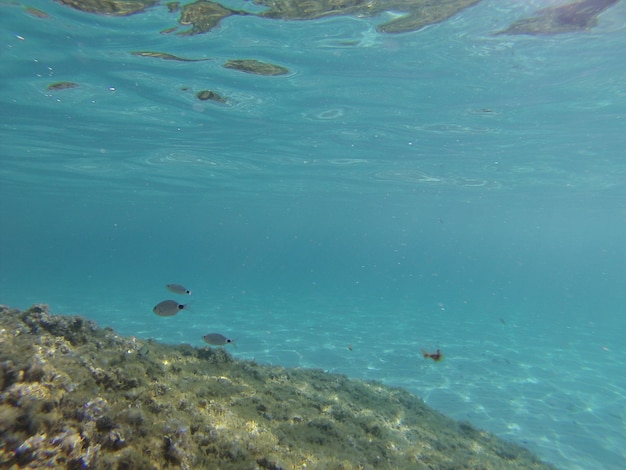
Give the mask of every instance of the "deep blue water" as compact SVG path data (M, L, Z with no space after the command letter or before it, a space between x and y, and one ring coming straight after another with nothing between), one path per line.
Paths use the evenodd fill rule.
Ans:
M392 16L287 22L246 17L228 18L213 32L193 37L158 33L178 19L161 5L139 15L117 18L80 13L54 2L0 2L0 302L19 308L47 302L55 313L82 314L123 334L202 345L201 335L217 331L236 339L235 356L289 366L315 367L408 388L438 410L519 443L563 469L617 469L626 467L626 288L626 59L624 52L626 5L622 1L600 16L599 25L588 32L546 36L497 36L492 34L554 2L484 1L439 25L400 35L379 34L373 27ZM226 59L251 58L289 67L288 76L259 77L221 67ZM172 319L154 316L151 308L166 297L192 304ZM130 55L143 49L210 61L178 62ZM228 98L228 104L198 101L194 93L209 88ZM165 283L183 283L194 292L186 299L167 292ZM421 348L445 353L441 364L422 359ZM78 88L49 92L48 85L60 81L78 82ZM25 4L49 13L48 19L27 14ZM252 8L244 1L223 4Z

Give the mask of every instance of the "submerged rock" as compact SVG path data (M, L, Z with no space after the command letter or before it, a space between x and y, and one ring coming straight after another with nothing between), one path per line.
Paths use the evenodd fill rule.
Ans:
M458 423L428 408L420 399L403 390L314 370L288 369L235 360L224 349L198 348L187 345L173 346L121 336L82 317L51 315L46 305L37 305L24 312L0 306L0 437L0 468L235 468L416 469L425 468L551 469L522 448L505 442L466 423Z

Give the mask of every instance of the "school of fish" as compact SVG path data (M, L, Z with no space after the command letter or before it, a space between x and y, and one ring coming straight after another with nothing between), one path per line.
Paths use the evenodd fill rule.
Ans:
M171 317L176 315L181 311L188 308L189 304L182 304L175 300L168 299L160 302L153 308L153 312L157 315L163 317ZM202 336L203 341L212 346L224 346L228 344L232 344L236 346L234 340L219 333L209 333ZM180 295L191 295L192 291L180 284L166 284L166 288L172 293ZM438 348L435 353L430 353L422 349L422 354L425 359L431 359L436 362L442 361L443 355ZM352 346L348 344L348 349L352 352Z
M160 302L153 308L153 312L157 315L163 317L171 317L177 315L182 310L186 309L190 304L182 304L175 300L168 299ZM203 340L210 345L215 346L223 346L227 344L234 344L235 341L219 333L210 333L202 336ZM181 295L191 295L192 292L184 286L180 284L166 284L166 287L170 292Z

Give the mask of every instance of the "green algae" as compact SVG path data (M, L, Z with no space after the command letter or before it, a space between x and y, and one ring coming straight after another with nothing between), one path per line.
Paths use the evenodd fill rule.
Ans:
M428 408L419 398L401 389L387 387L379 383L354 380L316 370L289 369L237 360L222 348L198 348L187 345L173 346L122 336L81 317L51 315L46 305L36 305L24 312L0 306L0 465L4 468L156 468L285 469L299 468L342 469L426 469L430 468L551 469L522 448L505 442L466 423L458 423Z

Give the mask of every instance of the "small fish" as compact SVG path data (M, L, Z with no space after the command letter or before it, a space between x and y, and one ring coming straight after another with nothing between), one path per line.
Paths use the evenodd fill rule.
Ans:
M421 351L423 355L424 358L427 359L429 358L435 360L433 361L438 362L443 359L443 355L439 349L434 353L429 353L423 349Z
M160 316L166 317L175 315L181 310L187 307L187 304L180 304L176 301L172 300L165 300L156 305L153 309L154 313Z
M207 334L202 337L205 342L211 345L220 346L233 343L234 344L233 340L221 334L215 333Z
M178 294L184 294L191 295L192 292L185 287L179 284L168 284L167 283L166 288L172 292Z

